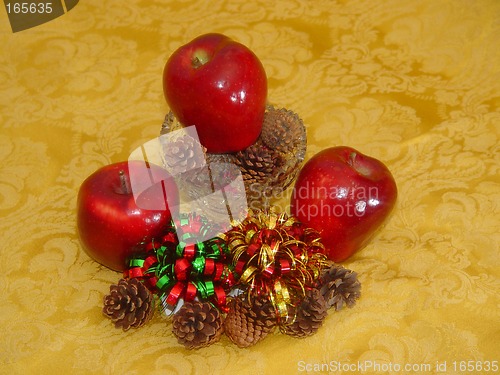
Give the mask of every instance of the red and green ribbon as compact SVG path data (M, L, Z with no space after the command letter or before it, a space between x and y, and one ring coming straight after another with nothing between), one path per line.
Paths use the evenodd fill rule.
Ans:
M168 305L175 307L181 298L185 301L191 301L196 298L206 301L211 301L222 310L227 310L227 293L235 283L232 268L227 261L229 252L226 242L222 237L215 237L206 241L193 243L193 238L204 236L210 228L207 227L207 222L200 216L191 214L182 217L179 223L177 233L172 229L158 242L152 241L146 248L144 253L131 259L129 263L129 268L125 273L125 277L135 277L141 279L148 288L159 295Z

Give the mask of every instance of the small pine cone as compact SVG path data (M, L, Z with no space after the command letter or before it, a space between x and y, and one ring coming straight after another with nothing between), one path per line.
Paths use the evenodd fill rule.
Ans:
M226 334L232 342L241 348L252 346L266 337L274 328L277 322L274 308L269 300L264 297L257 297L250 301L244 297L235 297L232 302L225 323L225 330Z
M354 306L360 295L361 284L357 278L357 273L353 271L337 265L332 265L329 269L324 270L320 278L320 285L318 287L326 302L327 308L334 307L337 311L346 306L350 308Z
M271 149L266 146L265 145L260 138L256 142L247 148L236 153L236 164L240 167L245 183L248 184L256 183L265 184L270 177L275 173L275 163L278 155Z
M174 314L172 325L172 333L176 336L179 343L184 345L187 349L196 349L208 346L219 340L224 328L222 316L219 310L209 302L201 302L196 301L192 302L185 302L178 312Z
M152 293L139 280L135 278L129 279L120 279L117 285L110 285L110 294L105 296L103 300L104 304L102 312L114 322L116 328L121 328L125 331L131 328L139 328L148 322L151 318L154 311Z
M307 138L304 124L297 114L287 109L279 109L269 106L265 114L261 134L255 143L246 149L236 153L237 164L241 170L250 200L261 201L262 197L279 194L293 182L305 157Z
M205 165L205 153L206 149L200 144L198 140L185 133L181 133L181 135L171 137L162 147L163 155L163 160L166 168L173 176L189 174L191 172L196 172Z
M283 328L283 332L288 335L298 338L301 338L309 336L317 332L317 330L321 327L324 320L327 315L327 309L325 301L319 290L312 288L314 289L307 290L304 298L300 304L296 308L295 319L293 323L289 325L285 325Z
M304 123L297 114L290 110L284 109L274 109L274 107L269 107L264 118L261 135L261 139L267 147L280 152L287 153L292 151L305 140L306 136Z

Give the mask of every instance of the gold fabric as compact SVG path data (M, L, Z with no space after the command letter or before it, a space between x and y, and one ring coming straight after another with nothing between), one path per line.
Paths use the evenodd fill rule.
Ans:
M499 361L500 325L499 185L500 1L394 0L160 1L82 0L68 13L52 21L18 33L12 33L2 6L0 30L0 161L0 294L0 374L170 374L280 374L326 372L352 372L354 366L379 365L377 373L397 373L397 366L429 364L419 373L437 373L446 361L446 373L459 373L464 361L473 361L475 371L487 361ZM126 159L134 148L157 136L168 108L163 98L161 78L164 62L178 46L205 32L222 32L249 46L261 58L269 78L269 102L296 111L308 126L308 157L329 146L348 145L385 162L396 178L400 196L393 214L371 243L344 264L358 273L363 293L355 308L330 313L318 334L306 339L295 339L276 333L250 349L238 349L226 338L206 349L189 352L175 342L169 320L158 315L144 328L123 333L101 314L102 298L121 275L93 262L81 248L76 232L75 214L76 196L81 182L98 167ZM286 196L277 203L286 208Z

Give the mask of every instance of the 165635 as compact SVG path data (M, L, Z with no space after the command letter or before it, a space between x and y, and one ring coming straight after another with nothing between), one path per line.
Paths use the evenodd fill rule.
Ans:
M53 11L51 2L42 2L38 3L32 2L15 2L13 3L6 3L6 8L8 13L21 14L49 14Z

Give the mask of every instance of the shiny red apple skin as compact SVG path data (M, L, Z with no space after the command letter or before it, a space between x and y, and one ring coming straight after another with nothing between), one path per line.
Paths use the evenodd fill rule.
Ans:
M329 259L338 262L344 261L366 245L391 212L397 200L397 187L393 176L389 170L381 161L363 154L352 148L344 146L339 146L326 149L313 156L302 168L297 178L291 198L291 213L307 225L319 231Z
M255 142L261 131L267 97L267 78L263 65L255 54L247 47L221 34L203 34L176 50L165 64L163 75L163 87L166 100L170 108L179 121L186 126L195 125L201 143L211 153L225 153L243 150Z
M140 249L140 243L161 236L170 225L171 221L170 207L164 202L163 191L167 194L169 202L178 202L178 191L175 183L169 174L162 168L149 163L150 168L146 169L143 162L136 162L122 162L109 165L101 168L88 177L81 185L78 195L77 204L77 226L81 242L88 255L96 261L116 271L124 271L127 267L127 261L132 254ZM166 207L166 210L159 210L144 209L138 206L130 189L124 187L120 178L120 171L123 171L124 177L128 178L132 175L136 178L144 182L143 188L150 185L151 177L156 181L165 181L153 185L140 194L138 201L149 206Z

